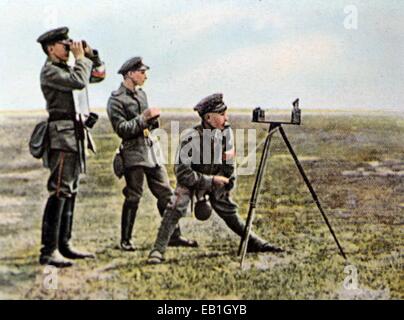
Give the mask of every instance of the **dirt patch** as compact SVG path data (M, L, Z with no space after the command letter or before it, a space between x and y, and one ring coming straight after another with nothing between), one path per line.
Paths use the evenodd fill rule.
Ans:
M342 172L342 176L353 177L377 176L380 177L387 177L391 176L404 177L404 161L398 160L387 160L385 161L371 161L359 167L355 170L347 170Z

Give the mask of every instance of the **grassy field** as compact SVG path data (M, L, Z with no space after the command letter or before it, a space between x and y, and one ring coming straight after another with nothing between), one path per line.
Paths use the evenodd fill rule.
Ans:
M118 249L123 182L112 175L112 158L119 141L112 131L107 119L103 116L93 132L98 148L98 154L89 158L89 174L82 178L76 212L73 237L76 246L95 251L98 259L91 261L80 261L74 267L58 271L57 290L44 287L44 267L38 265L41 218L47 195L45 187L48 173L39 162L29 155L27 145L30 133L41 114L0 114L0 299L160 299L403 299L404 147L404 118L385 113L360 114L316 112L305 114L303 110L303 125L299 127L287 127L286 131L326 211L339 239L349 258L347 262L341 257L327 229L279 135L275 135L254 223L254 231L263 237L286 248L288 252L281 254L248 254L244 270L240 269L237 254L239 239L227 230L222 221L215 215L205 223L188 216L180 221L184 235L199 241L200 247L196 249L168 248L166 264L155 266L146 265L147 255L153 244L160 220L153 196L147 191L142 199L134 233L135 243L140 249L132 253L124 253ZM240 213L245 219L254 176L240 176L233 197L240 207ZM257 128L257 142L265 136L265 127L250 124L250 114L243 112L230 117L234 128ZM169 129L170 120L180 120L180 130L198 121L195 116L187 113L167 113L162 119L163 127ZM344 287L344 281L349 274L343 271L348 264L357 269L358 289ZM170 182L175 185L172 168L169 164Z

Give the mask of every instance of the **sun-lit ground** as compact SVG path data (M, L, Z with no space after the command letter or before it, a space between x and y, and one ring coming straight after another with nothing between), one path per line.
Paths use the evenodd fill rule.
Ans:
M320 111L307 113L303 112L303 126L285 128L290 140L296 151L348 256L348 263L343 260L304 183L278 134L274 138L253 229L261 236L287 249L285 254L248 254L244 270L240 269L237 253L239 239L228 230L216 215L206 222L197 221L191 216L181 219L183 234L199 241L200 247L196 249L168 248L166 264L151 267L145 263L155 238L160 220L153 196L147 191L141 202L133 238L139 250L127 254L118 249L123 181L113 177L111 161L119 142L104 115L93 131L99 153L89 159L89 174L82 178L74 225L74 239L77 246L97 252L97 259L92 261L79 261L74 267L58 271L57 290L46 289L44 267L38 265L41 218L47 195L45 187L48 173L37 159L30 157L27 146L29 137L35 124L44 113L0 113L0 298L31 299L228 299L396 299L404 297L403 281L404 159L404 117L380 112L349 113ZM241 216L246 217L254 175L240 176L232 198L239 204ZM232 115L231 120L234 128L256 128L258 143L265 135L265 126L250 123L250 114L245 111ZM180 131L199 120L191 113L176 111L165 114L162 118L163 128L170 129L170 120L180 120ZM357 289L345 281L353 268L357 270ZM171 184L175 186L172 165L168 165ZM288 112L278 110L277 115L285 114L288 119Z

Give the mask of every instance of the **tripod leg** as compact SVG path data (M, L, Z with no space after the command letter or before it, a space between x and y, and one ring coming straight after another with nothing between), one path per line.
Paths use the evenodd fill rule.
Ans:
M279 130L284 140L286 145L294 160L297 167L307 186L318 208L334 239L338 247L341 254L345 260L347 259L345 254L328 220L328 219L323 210L320 202L315 191L314 190L308 178L305 173L303 168L294 151L287 137L285 132L281 126L280 126Z
M240 265L242 268L247 249L247 246L254 216L256 204L260 188L263 175L265 170L267 159L269 155L269 149L272 136L275 132L275 129L279 126L271 124L266 138L256 178L253 189L252 195L250 201L250 205L245 228L243 236L240 243L239 248L238 255L241 255L241 260Z

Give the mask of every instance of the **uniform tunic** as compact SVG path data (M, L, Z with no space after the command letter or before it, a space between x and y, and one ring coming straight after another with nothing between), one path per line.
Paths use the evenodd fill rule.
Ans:
M77 136L75 130L75 108L73 96L73 90L79 90L83 89L91 82L100 82L104 77L104 73L98 70L102 65L97 55L90 59L85 57L75 61L74 67L70 67L65 63L52 61L48 58L41 71L40 78L41 88L47 104L46 108L49 114L49 123L48 130L50 143L47 162L51 173L47 184L49 193L60 196L69 197L77 193L78 189L80 169L80 160L78 152L78 145Z

